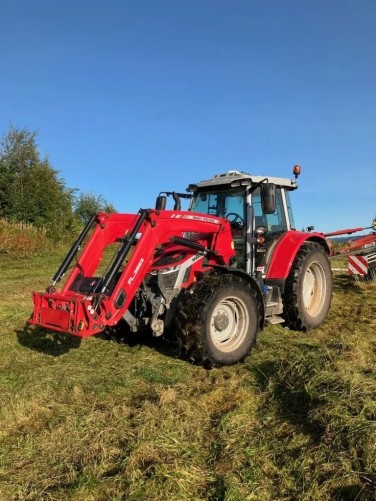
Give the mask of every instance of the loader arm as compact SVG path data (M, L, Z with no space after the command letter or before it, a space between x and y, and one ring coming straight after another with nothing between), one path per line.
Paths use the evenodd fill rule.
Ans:
M154 270L162 267L163 259L169 263L173 259L186 259L189 264L184 281L185 288L195 281L197 274L210 270L214 266L228 266L234 254L234 249L230 224L226 219L193 212L141 209L138 214L97 214L90 238L83 245L84 237L79 237L78 241L80 245L74 245L56 274L52 283L44 293L33 292L34 309L29 322L52 330L70 333L77 336L86 337L102 331L107 327L116 325L124 315L135 297L145 277ZM83 248L60 290L57 289L58 282L82 243ZM105 270L101 271L101 264L108 250L113 247L117 249Z

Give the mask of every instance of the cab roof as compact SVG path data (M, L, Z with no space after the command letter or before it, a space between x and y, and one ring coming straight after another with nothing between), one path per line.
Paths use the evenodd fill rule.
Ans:
M210 179L201 181L197 183L193 183L188 186L187 191L197 191L215 188L219 186L222 187L229 186L227 187L250 186L266 179L271 183L275 184L276 186L283 187L289 190L293 190L297 188L296 181L291 179L267 176L258 176L234 170L230 170L225 173L215 175Z

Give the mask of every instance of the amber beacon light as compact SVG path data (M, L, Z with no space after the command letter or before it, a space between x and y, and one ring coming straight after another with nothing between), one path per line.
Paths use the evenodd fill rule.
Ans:
M300 165L295 165L293 168L293 173L295 176L295 178L296 180L301 173L301 169Z

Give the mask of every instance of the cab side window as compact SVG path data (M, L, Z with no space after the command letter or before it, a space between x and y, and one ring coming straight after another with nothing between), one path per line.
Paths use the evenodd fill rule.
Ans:
M262 210L260 187L252 194L252 204L254 209L255 219L255 226L265 226L268 230L269 233L275 233L285 231L287 230L287 225L283 207L283 205L281 189L277 187L276 194L276 211L272 214L264 214Z

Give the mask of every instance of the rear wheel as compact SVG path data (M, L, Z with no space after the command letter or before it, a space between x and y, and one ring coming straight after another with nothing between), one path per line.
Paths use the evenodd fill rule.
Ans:
M320 244L313 242L306 242L301 247L296 256L285 286L284 297L284 313L287 326L293 329L305 331L318 327L324 322L328 313L330 307L332 292L332 272L327 254Z
M200 363L228 365L241 361L247 355L255 341L259 325L259 311L256 296L244 280L231 274L212 273L207 275L191 290L186 291L183 299L179 305L177 320L179 338L189 357Z

